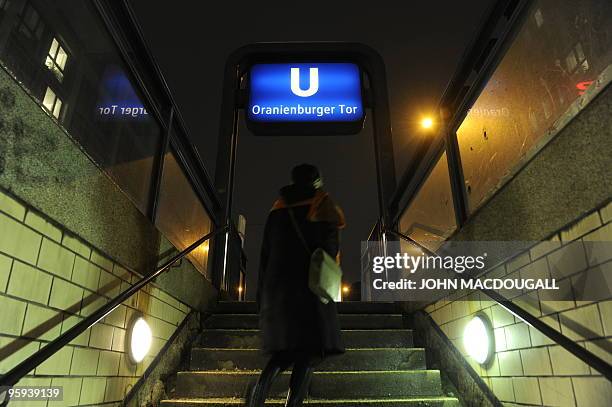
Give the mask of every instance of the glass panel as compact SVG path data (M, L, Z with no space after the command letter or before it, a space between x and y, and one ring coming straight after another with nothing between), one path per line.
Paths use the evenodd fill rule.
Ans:
M53 110L53 114L55 118L59 119L60 116L62 103L60 99L56 99L56 103L54 108Z
M45 94L43 101L43 106L50 112L54 111L53 110L54 105L56 97L55 93L49 88L47 88Z
M444 152L422 185L416 196L402 215L400 219L400 231L434 252L445 239L449 237L457 228L454 210L448 165L446 153Z
M612 6L609 0L581 0L569 2L543 0L535 3L519 34L457 131L458 139L470 210L474 211L518 169L526 159L546 142L542 139L555 123L612 62Z
M100 18L90 2L24 2L22 15L6 14L1 24L8 34L5 42L0 42L0 58L17 77L20 82L53 114L90 156L117 184L143 213L147 213L150 197L153 163L160 144L161 126L148 112L138 89L133 83L114 44ZM51 87L57 98L63 102L58 108L54 103L49 104L44 92ZM18 28L23 26L27 30L42 30L40 40L30 35L26 36Z
M59 44L55 38L52 40L52 43L49 52L49 56L53 59L55 58Z
M67 55L64 49L60 46L56 58L56 63L59 68L59 69L63 71L65 67L67 59Z
M164 160L164 168L159 199L156 226L178 250L183 250L198 239L211 231L211 220L194 191L177 160L173 151L166 153ZM201 273L207 277L207 266L209 243L205 242L188 257L191 262Z

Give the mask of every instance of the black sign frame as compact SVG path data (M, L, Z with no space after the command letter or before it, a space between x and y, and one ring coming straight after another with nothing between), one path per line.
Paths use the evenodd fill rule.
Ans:
M372 48L361 43L347 42L272 42L251 44L240 48L231 54L226 61L224 73L215 177L215 187L224 203L222 216L227 226L231 228L232 218L233 193L238 140L239 110L247 108L248 94L244 78L251 66L259 63L324 62L351 62L357 64L361 71L363 104L364 109L369 109L372 123L377 177L377 187L381 227L385 230L395 227L390 222L390 213L396 212L396 206L389 207L396 185L396 178L390 118L386 72L382 57ZM228 293L231 291L228 268L233 268L228 254L229 232L224 237L215 239L213 246L213 285ZM368 87L364 86L366 78Z

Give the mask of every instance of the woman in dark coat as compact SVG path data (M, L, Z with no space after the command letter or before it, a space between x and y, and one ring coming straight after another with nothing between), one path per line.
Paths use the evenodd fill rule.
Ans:
M273 380L281 372L292 366L292 373L286 406L300 406L306 394L314 365L326 357L344 352L335 303L323 304L308 288L308 277L310 254L317 248L323 248L330 256L338 258L339 244L339 229L344 227L344 217L342 211L321 188L322 184L317 168L308 164L302 164L292 170L292 184L281 188L280 197L274 204L266 222L262 246L258 282L257 300L260 311L260 326L263 337L263 350L270 358L251 394L249 406L254 407L263 406ZM308 246L301 241L290 216L290 210Z

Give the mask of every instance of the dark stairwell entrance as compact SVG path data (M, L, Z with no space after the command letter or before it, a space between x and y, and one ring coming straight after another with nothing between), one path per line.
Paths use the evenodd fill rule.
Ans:
M397 305L392 303L353 303L338 303L340 322L347 352L340 356L328 359L317 368L311 383L306 404L316 406L425 406L448 407L461 405L458 399L443 388L440 371L428 369L424 348L414 347L413 332L407 325ZM204 330L192 346L188 370L177 372L175 388L170 391L170 398L161 402L163 407L174 407L242 405L249 383L254 382L265 361L259 350L258 316L255 303L220 302L215 314L206 319ZM289 374L282 374L272 388L270 405L283 405L287 393Z

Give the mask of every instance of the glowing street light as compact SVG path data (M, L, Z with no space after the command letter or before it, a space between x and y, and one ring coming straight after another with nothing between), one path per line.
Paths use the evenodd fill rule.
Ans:
M428 117L424 117L421 122L421 126L425 129L429 129L432 128L433 124L433 122L432 118Z

